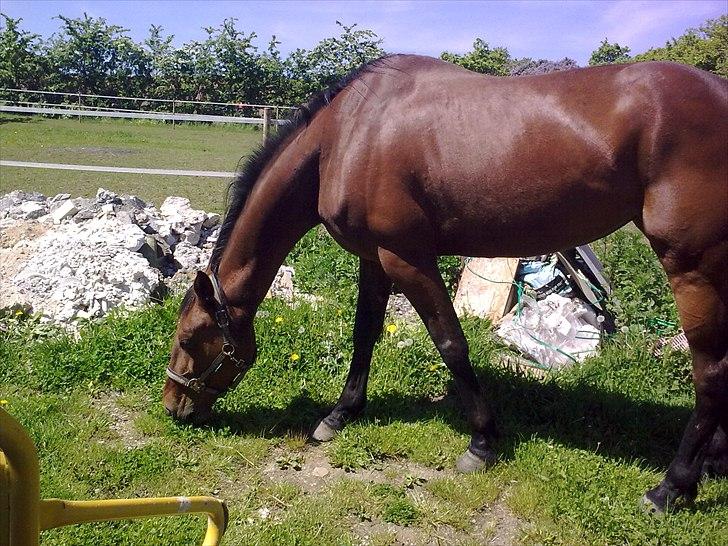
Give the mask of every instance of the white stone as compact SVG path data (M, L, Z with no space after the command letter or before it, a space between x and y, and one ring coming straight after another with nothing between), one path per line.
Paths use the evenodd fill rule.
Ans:
M200 240L201 227L197 224L195 224L186 229L182 232L179 239L191 245L197 245Z
M25 219L36 219L42 216L46 213L46 207L38 202L32 201L25 201L19 205L19 209L21 217Z
M329 469L325 467L316 467L312 470L311 474L314 476L322 478L326 476L330 473Z
M178 262L182 270L194 270L206 268L211 253L183 241L181 241L176 246L173 253L173 256L176 262Z
M78 209L71 199L67 199L56 209L51 214L54 224L60 224L64 219L70 218L78 212Z
M102 188L98 188L96 196L96 201L100 203L108 203L114 201L120 202L119 196L115 193L109 190Z
M219 223L221 218L220 214L214 213L208 213L206 218L203 223L204 228L210 228L215 226Z

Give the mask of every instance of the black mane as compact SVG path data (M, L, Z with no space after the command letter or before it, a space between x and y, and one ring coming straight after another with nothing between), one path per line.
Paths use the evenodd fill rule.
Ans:
M314 116L334 99L338 93L347 87L356 79L384 61L387 55L364 64L324 90L317 93L295 111L284 124L280 125L275 133L271 136L255 151L246 160L229 186L226 200L228 203L223 223L210 259L210 266L213 271L217 270L225 247L229 240L236 221L243 209L251 191L265 167L285 140L300 128L307 125Z

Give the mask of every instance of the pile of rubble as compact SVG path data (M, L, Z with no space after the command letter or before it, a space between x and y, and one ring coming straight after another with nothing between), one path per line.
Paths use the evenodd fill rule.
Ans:
M190 272L206 268L220 229L220 215L193 209L188 199L169 196L158 209L135 196L119 195L100 188L94 198L73 198L67 193L48 198L39 193L15 191L0 197L0 309L18 307L41 313L45 318L67 325L80 318L88 319L102 316L112 308L122 305L129 308L139 307L171 286L187 283ZM274 292L285 297L293 297L292 268L282 268L274 284Z

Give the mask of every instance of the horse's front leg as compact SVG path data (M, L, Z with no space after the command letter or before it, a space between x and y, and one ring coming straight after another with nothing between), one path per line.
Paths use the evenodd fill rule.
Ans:
M360 259L359 289L355 322L353 335L354 349L351 365L344 388L337 403L331 412L318 425L312 435L313 439L320 441L330 441L346 423L359 415L366 405L366 390L372 355L374 346L382 331L385 311L392 284L379 263Z
M478 470L495 462L496 458L492 446L495 433L494 422L477 378L470 362L468 345L444 283L438 269L436 256L424 254L422 250L409 253L396 254L388 250L380 249L379 254L383 268L390 277L402 290L420 315L443 360L453 375L472 433L469 447L457 462L458 471L467 472Z

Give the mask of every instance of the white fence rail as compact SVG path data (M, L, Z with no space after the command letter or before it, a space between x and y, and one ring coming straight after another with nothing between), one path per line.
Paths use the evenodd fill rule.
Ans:
M0 90L0 112L62 116L87 117L104 117L138 119L150 119L175 122L201 122L262 125L266 130L268 125L279 125L285 122L282 118L295 107L241 103L229 103L133 97L98 95L4 88ZM168 106L172 110L160 111L124 108L113 106L94 106L83 104L86 99L100 99L104 101L142 103L155 103ZM178 107L186 108L244 111L260 114L260 117L249 116L178 112ZM37 95L44 98L40 101L20 100L20 94L27 96ZM45 96L52 97L47 102ZM57 102L52 99L59 99L63 102ZM13 94L18 95L14 98L9 97Z
M204 122L231 123L264 125L264 118L228 116L211 115L152 112L145 112L122 110L81 109L70 107L24 106L11 106L4 104L0 104L0 112L65 116L106 117L136 119L151 119L169 121ZM275 125L283 124L286 120L270 119L269 123Z

